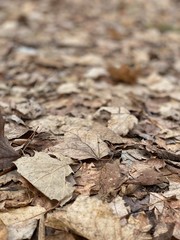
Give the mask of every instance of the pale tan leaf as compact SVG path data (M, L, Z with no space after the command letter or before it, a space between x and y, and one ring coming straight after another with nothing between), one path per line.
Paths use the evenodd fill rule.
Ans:
M51 199L56 199L60 201L71 198L71 195L74 189L70 183L66 181L66 177L72 173L72 169L69 165L72 161L68 158L63 156L56 158L51 156L46 153L42 152L35 152L35 155L32 157L23 157L18 160L15 163L18 169L18 172L25 178L34 186L39 190L45 195Z
M49 149L50 151L55 152L59 152L64 155L72 158L80 160L92 158L96 159L100 159L105 156L109 154L109 149L106 143L102 141L98 133L94 132L94 131L82 129L76 127L72 129L71 130L71 131L65 133L65 135L63 141Z
M66 209L56 211L52 213L48 214L47 219L46 225L58 229L62 229L65 227L67 227L73 231L74 231L86 238L90 240L121 240L122 238L121 227L119 217L112 212L108 204L104 203L96 198L90 198L86 196L79 196L73 204L69 205Z
M80 92L76 84L74 83L66 83L62 84L58 87L57 92L60 94L69 94L76 93Z
M0 212L0 218L3 222L7 228L8 232L8 240L9 240L30 239L37 225L37 221L40 217L42 213L46 211L43 207L37 206L27 206L29 207L14 209L10 210L7 212Z
M112 114L110 120L108 122L108 128L115 132L116 133L123 136L127 135L128 132L133 129L133 128L138 122L138 120L134 115L130 114L128 110L122 107L122 108L119 109L119 113L117 114Z
M141 212L134 216L132 214L127 221L127 224L123 226L122 231L122 239L125 240L136 240L134 239L143 240L151 240L152 238L152 237L149 232L151 230L152 226L148 218L144 212Z

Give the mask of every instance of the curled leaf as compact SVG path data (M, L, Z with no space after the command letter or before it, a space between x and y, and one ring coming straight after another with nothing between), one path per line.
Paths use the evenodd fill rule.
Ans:
M4 135L4 126L5 122L1 114L0 112L0 169L6 169L12 166L12 161L16 160L19 156L19 154L13 149L9 143L7 138Z

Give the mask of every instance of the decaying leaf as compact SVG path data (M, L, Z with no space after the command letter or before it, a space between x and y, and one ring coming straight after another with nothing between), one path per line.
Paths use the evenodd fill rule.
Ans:
M84 239L94 240L98 239L147 240L180 239L180 179L179 175L180 163L180 86L179 77L180 71L179 48L180 39L179 24L179 1L112 0L90 1L42 0L14 1L22 4L12 4L12 0L0 1L0 108L6 117L6 126L0 115L0 166L3 170L0 174L0 212L9 210L0 219L0 240L7 237L11 240L34 239L39 231L39 240L61 239L65 240ZM47 225L55 229L45 229L43 211L48 211L59 206L61 207L49 213ZM10 164L18 157L15 149L24 157L17 161L18 174ZM34 210L32 215L27 213L29 205L42 206L45 210ZM35 219L34 214L43 215ZM14 218L13 225L9 217ZM37 228L37 219L41 220ZM35 228L37 230L31 238Z
M9 239L8 238L7 233L7 229L5 225L1 219L0 220L0 239L5 240Z
M24 208L12 209L7 212L0 212L0 218L5 225L8 231L8 240L9 240L30 239L37 225L37 221L40 217L45 211L46 210L42 207L38 206L29 206ZM4 240L3 237L2 240Z
M26 191L28 190L21 187L20 187L16 189L15 186L11 186L13 187L5 188L1 188L0 202L1 202L2 210L9 208L15 208L22 207L26 206L31 203L32 199L32 195L31 197L30 192Z
M85 163L83 163L80 169L77 171L75 175L76 179L76 183L77 187L76 188L76 192L79 193L83 195L90 195L90 192L93 186L93 191L95 187L96 188L96 192L99 188L99 173L100 173L93 163L89 164Z
M141 212L134 216L131 215L127 222L127 223L122 229L122 239L135 240L133 239L144 240L152 240L152 238L149 232L152 228L152 224L150 222L148 218L145 214L144 212Z
M67 240L76 240L76 236L75 236L71 233L69 233L65 231L62 231L57 234L51 236L47 236L46 239L47 240L62 240L60 239Z
M121 226L120 216L121 217L125 216L128 211L124 210L118 209L120 207L125 208L124 202L122 198L117 198L115 202L110 204L104 203L100 200L95 197L79 196L74 203L60 210L55 210L54 212L47 215L46 226L61 230L69 228L68 229L90 240L122 240L126 239L131 240L137 239L144 240L148 240L152 239L148 232L152 227L148 219L144 213L140 213L134 217L132 215L126 223L126 220L122 221L123 225Z
M72 163L70 158L62 156L57 158L56 157L52 157L46 153L42 152L35 152L34 157L23 157L14 162L18 169L18 172L40 191L50 199L55 199L64 203L71 198L72 193L74 189L70 182L66 182L66 177L72 173L72 168L68 165Z
M0 169L4 169L9 167L12 166L12 161L16 160L19 156L19 155L10 145L7 139L4 135L4 118L3 120L2 116L0 112Z
M89 78L96 79L103 76L107 76L108 75L107 71L103 68L97 67L95 67L90 69L85 73L84 77L85 75L85 78Z
M115 114L112 114L110 120L108 122L108 127L116 133L122 136L128 135L127 134L128 132L133 129L133 128L138 122L138 120L134 115L130 114L128 110L122 107L122 108L119 109L119 113Z
M102 199L110 201L115 197L116 197L117 193L118 192L120 187L124 182L126 178L126 176L122 174L121 173L120 164L118 160L111 163L106 163L102 168L99 174L99 181L100 189L99 193L98 193L101 198Z
M140 68L132 68L125 64L123 64L118 68L111 65L110 66L109 65L107 69L114 83L122 82L124 83L131 84L135 84L140 73Z
M82 160L93 158L94 159L100 159L105 156L109 154L109 149L106 143L102 141L98 133L91 130L80 129L78 128L72 128L71 131L65 133L64 138L60 143L48 149L53 152L59 152L64 155L75 159Z
M43 111L43 109L39 103L31 99L29 100L28 100L16 103L14 107L18 114L24 119L34 119L42 115Z
M96 198L90 198L86 196L79 196L73 204L68 206L66 209L61 210L57 210L52 213L48 214L47 218L46 225L58 229L63 229L68 228L82 236L90 240L122 240L122 235L120 222L118 216L113 213L108 205L104 203Z
M155 167L149 164L147 163L149 162L142 163L136 162L133 166L130 171L130 176L132 177L128 180L132 183L135 183L147 186L152 185L157 185L163 183L167 183L168 181L166 177L162 175L164 174L157 169L157 171ZM158 169L158 164L157 167Z

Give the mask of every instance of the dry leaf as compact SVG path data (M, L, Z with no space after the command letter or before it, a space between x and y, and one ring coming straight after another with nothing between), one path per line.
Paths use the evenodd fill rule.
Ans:
M42 115L44 110L43 109L38 102L35 101L31 99L30 100L26 100L21 102L16 103L14 106L14 108L19 114L23 119L34 119Z
M37 220L40 218L41 214L45 212L45 208L38 206L31 206L24 208L12 209L7 212L0 212L0 219L2 220L6 227L8 231L8 240L9 240L30 239L37 225Z
M152 240L152 238L149 232L152 228L152 224L150 222L148 218L144 212L140 212L133 216L132 214L127 221L127 223L122 229L122 239L124 240L128 239L129 240L136 240L134 239L143 240Z
M90 240L121 240L122 236L120 222L119 217L114 214L113 213L108 205L109 204L102 203L102 201L94 197L92 198L85 196L79 196L74 203L70 205L65 209L61 210L57 210L52 213L48 214L47 217L46 226L52 227L58 229L68 228L73 231L86 238Z
M117 160L112 163L106 163L102 168L99 174L99 182L100 188L99 193L98 193L101 198L102 199L110 201L111 200L116 197L117 193L118 192L120 187L125 180L126 178L123 173L122 175L121 172L119 160Z
M48 149L53 152L59 152L64 155L75 159L81 160L90 159L88 158L100 159L105 156L109 154L109 149L106 143L102 141L98 133L94 132L94 131L77 128L73 128L68 132L66 132L63 141L58 144Z
M78 93L80 92L77 86L77 84L73 83L69 82L71 83L65 83L60 85L57 90L57 93L62 94L69 94Z
M47 240L76 240L77 239L76 236L75 236L72 234L65 231L61 231L60 233L50 236L48 236L44 239Z
M5 225L1 219L0 220L0 239L3 240L8 240L7 229Z
M3 206L3 209L12 208L14 208L26 206L31 203L32 199L32 197L28 191L29 190L25 189L22 187L14 185L15 186L5 188L1 188L1 190L0 201Z
M96 79L103 76L107 76L108 74L106 70L106 69L98 67L95 67L90 69L85 73L84 77L87 78Z
M95 187L97 191L99 188L98 179L99 181L99 172L93 163L87 164L88 163L83 163L81 167L76 173L75 175L76 179L76 192L81 194L84 195L90 195L91 188L94 187ZM94 191L94 188L93 189Z
M130 207L127 207L125 202L122 197L118 196L110 203L109 204L109 205L113 211L113 213L117 215L122 219L122 218L127 216L128 215L130 211Z
M118 114L112 114L110 120L108 122L108 128L115 132L116 133L122 136L128 135L127 134L128 132L134 128L134 127L138 122L138 120L134 115L130 114L128 110L122 107L121 107Z
M51 156L46 153L42 152L35 152L35 155L32 157L23 157L14 162L18 169L18 172L40 191L50 199L55 199L59 201L67 201L71 198L74 188L70 183L66 181L66 177L72 173L72 168L68 165L72 162L70 158L62 156L57 158Z
M118 83L121 82L129 84L135 84L140 73L140 69L138 68L132 68L125 64L123 64L118 68L111 65L110 67L109 65L107 69L114 83Z
M4 118L3 120L2 116L0 112L0 169L4 169L8 168L12 166L12 161L16 160L19 156L19 155L10 145L6 137L4 137Z

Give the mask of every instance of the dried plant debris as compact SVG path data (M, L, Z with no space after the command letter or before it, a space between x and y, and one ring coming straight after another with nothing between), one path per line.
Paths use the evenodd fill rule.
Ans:
M36 152L33 157L23 157L19 159L15 162L18 172L30 182L34 186L50 199L54 199L60 201L68 201L71 197L71 195L74 189L72 183L66 181L66 177L67 177L73 172L69 165L72 161L71 159L63 156L63 155L57 158L56 157L52 157L46 153L42 152Z
M140 69L136 67L137 68L132 68L127 65L124 64L119 67L118 68L110 65L107 69L113 82L117 84L118 82L122 82L128 84L135 84L138 78L140 73Z
M180 191L180 71L179 49L180 35L179 1L173 0L156 1L98 0L91 1L53 0L26 1L16 0L14 5L10 0L0 1L0 140L0 239L16 240L31 239L53 240L58 239L74 240L81 239L96 240L153 239L157 240L180 239L179 227Z
M19 154L12 148L7 139L4 135L4 126L5 122L0 112L0 169L4 169L8 168L12 166L12 161L17 159L19 156Z

